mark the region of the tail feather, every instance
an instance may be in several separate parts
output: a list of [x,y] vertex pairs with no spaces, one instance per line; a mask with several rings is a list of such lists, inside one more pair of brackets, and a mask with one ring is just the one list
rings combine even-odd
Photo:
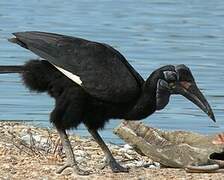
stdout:
[[22,73],[21,74],[24,85],[28,88],[33,91],[40,92],[44,92],[48,91],[49,87],[50,86],[52,82],[54,82],[57,78],[62,76],[60,72],[56,70],[56,68],[47,61],[43,60],[31,60],[24,64],[24,72]]
[[[11,73],[20,73],[23,82],[26,87],[32,91],[39,92],[47,92],[52,96],[57,96],[54,94],[60,93],[61,90],[63,86],[62,84],[67,82],[67,86],[69,84],[66,80],[67,78],[51,64],[47,61],[43,60],[30,60],[23,65],[2,66],[0,66],[0,74]],[[55,88],[52,89],[53,85]]]
[[55,69],[55,67],[48,62],[44,60],[30,60],[23,65],[12,65],[2,66],[0,64],[0,74],[14,73],[18,73],[21,75],[24,85],[30,89],[30,90],[38,92],[45,92],[47,91],[50,84],[52,82],[59,77],[61,77],[61,73]]
[[9,66],[0,66],[0,74],[11,73],[20,73],[24,72],[24,66],[22,65],[11,65],[13,66],[7,65]]

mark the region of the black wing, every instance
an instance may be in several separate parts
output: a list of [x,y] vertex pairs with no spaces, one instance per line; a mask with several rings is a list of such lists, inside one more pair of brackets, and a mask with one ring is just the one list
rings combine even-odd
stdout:
[[50,33],[40,32],[19,32],[17,33],[12,33],[17,37],[9,40],[20,45],[30,50],[39,56],[45,59],[51,63],[75,75],[79,76],[82,82],[81,87],[88,93],[93,96],[106,101],[115,102],[127,102],[138,96],[141,90],[141,87],[144,82],[142,78],[119,52],[110,46],[105,44],[94,42],[79,38]]

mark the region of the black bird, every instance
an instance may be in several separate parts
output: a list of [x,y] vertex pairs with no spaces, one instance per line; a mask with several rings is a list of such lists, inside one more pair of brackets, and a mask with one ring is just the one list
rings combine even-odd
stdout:
[[25,85],[31,90],[38,92],[46,92],[55,99],[55,107],[50,116],[50,120],[56,128],[60,136],[67,158],[67,163],[57,172],[60,173],[67,167],[72,167],[76,173],[84,175],[89,173],[80,169],[77,165],[66,131],[68,129],[76,128],[80,123],[84,123],[90,133],[105,153],[106,159],[113,172],[126,172],[129,170],[121,166],[115,160],[110,151],[96,130],[103,128],[106,123],[110,119],[140,120],[165,107],[168,103],[171,94],[181,94],[201,108],[214,122],[216,120],[210,106],[196,84],[193,76],[189,68],[184,65],[179,65],[175,66],[171,65],[164,66],[156,70],[145,80],[141,77],[129,63],[122,54],[107,44],[90,41],[84,39],[57,34],[42,32],[17,32],[9,41],[16,43],[40,56],[44,60],[30,60],[25,65],[17,66],[0,66],[0,73],[21,73]]

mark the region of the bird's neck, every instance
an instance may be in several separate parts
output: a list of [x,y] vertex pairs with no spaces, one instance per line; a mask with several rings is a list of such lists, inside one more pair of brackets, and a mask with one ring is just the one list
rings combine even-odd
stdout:
[[145,82],[142,88],[142,92],[140,96],[133,107],[131,109],[125,116],[124,118],[127,120],[139,120],[144,118],[155,112],[156,108],[156,98],[157,82],[159,78],[159,72],[155,71],[150,76]]

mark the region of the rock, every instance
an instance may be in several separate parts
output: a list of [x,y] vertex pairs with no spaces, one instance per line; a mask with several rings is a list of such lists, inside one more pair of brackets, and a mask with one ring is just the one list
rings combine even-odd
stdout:
[[75,150],[74,151],[74,152],[77,162],[81,163],[85,161],[86,161],[87,158],[88,160],[89,155],[87,154],[88,153],[82,150],[77,150],[79,149]]
[[86,159],[85,158],[80,156],[76,156],[76,161],[79,163],[81,163],[85,161]]
[[48,141],[48,138],[41,136],[43,135],[34,134],[30,135],[32,134],[26,134],[22,136],[21,139],[27,144],[31,146],[33,146],[34,145],[39,147],[39,148],[47,150],[51,145]]
[[39,173],[34,171],[31,173],[33,175],[31,176],[38,177],[38,175]]
[[212,153],[217,152],[223,152],[223,145],[214,145],[212,142],[215,136],[214,135],[208,136],[196,133],[184,131],[163,131],[159,129],[153,128],[147,126],[142,123],[136,122],[130,121],[132,122],[124,122],[119,125],[119,127],[114,130],[115,134],[116,134],[128,143],[129,143],[135,147],[136,151],[147,156],[148,157],[157,162],[159,162],[165,166],[172,167],[184,168],[190,164],[204,164],[208,163],[208,158]]
[[153,169],[157,168],[155,165],[150,165],[147,167]]
[[160,168],[160,163],[158,162],[153,162],[153,163],[156,167]]
[[50,179],[46,176],[44,176],[40,178],[42,179],[40,180],[48,180]]
[[13,169],[9,172],[12,174],[16,174],[17,172],[17,171]]
[[125,144],[121,149],[120,147],[119,151],[125,153],[130,154],[134,154],[135,152],[133,149],[133,147],[127,144]]
[[27,134],[21,137],[21,138],[26,144],[30,144],[30,135]]
[[76,156],[81,156],[84,157],[89,155],[85,152],[86,151],[81,150],[75,150],[74,153]]
[[123,148],[128,150],[129,149],[133,149],[133,147],[128,144],[125,144],[123,147]]

